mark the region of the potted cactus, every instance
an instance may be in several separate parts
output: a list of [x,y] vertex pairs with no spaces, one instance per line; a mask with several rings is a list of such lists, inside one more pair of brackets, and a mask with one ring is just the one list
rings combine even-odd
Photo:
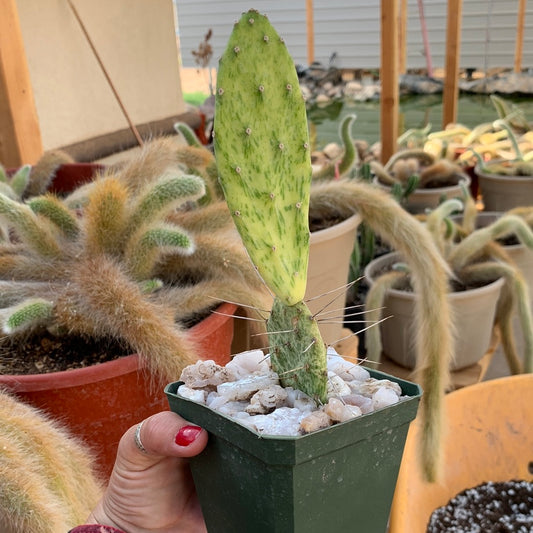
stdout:
[[[330,180],[312,187],[306,114],[293,62],[285,46],[266,18],[252,10],[244,14],[234,28],[220,65],[217,80],[215,123],[215,154],[221,182],[233,218],[254,265],[275,299],[267,319],[269,358],[282,383],[298,389],[319,403],[326,402],[328,386],[326,346],[317,327],[321,316],[310,311],[304,300],[309,244],[308,208],[334,209],[343,214],[359,213],[363,220],[406,252],[418,273],[422,294],[434,289],[429,271],[444,272],[445,268],[427,231],[387,194],[357,180]],[[395,406],[300,437],[271,437],[252,431],[179,394],[180,382],[169,383],[166,390],[172,409],[211,432],[207,451],[190,462],[209,531],[318,531],[327,527],[346,532],[356,525],[367,532],[385,531],[405,431],[415,414],[420,391],[416,385],[386,376],[400,386],[406,398]],[[428,478],[436,479],[440,417],[439,407],[445,386],[448,359],[452,350],[447,300],[437,300],[438,311],[425,307],[428,298],[421,300],[421,313],[431,315],[422,323],[420,377],[429,387],[422,400],[426,431],[421,460]],[[384,377],[380,372],[372,371],[373,377]]]
[[[226,230],[232,220],[224,202],[214,201],[204,207],[191,207],[205,195],[204,179],[180,170],[174,145],[166,139],[154,140],[138,158],[121,167],[105,169],[97,180],[77,189],[63,199],[52,195],[36,196],[22,202],[0,195],[0,210],[8,239],[1,244],[0,270],[2,335],[1,384],[36,406],[41,407],[60,418],[99,452],[104,473],[110,473],[119,437],[138,418],[141,408],[148,415],[167,405],[157,383],[167,382],[201,354],[230,359],[233,327],[234,304],[224,303],[219,315],[210,312],[226,300],[264,306],[271,299],[257,281],[241,243]],[[136,387],[139,382],[145,384],[132,407],[119,401],[119,389]],[[45,355],[30,365],[35,354]],[[45,347],[56,349],[47,354]]]
[[493,126],[494,130],[506,133],[507,138],[511,145],[514,153],[506,153],[506,158],[500,158],[487,161],[475,150],[471,150],[477,159],[477,164],[474,170],[478,178],[485,210],[505,212],[513,208],[522,206],[526,207],[533,204],[533,145],[530,140],[526,145],[526,153],[522,151],[521,144],[510,123],[511,117],[495,120]]
[[95,473],[94,457],[82,442],[72,437],[58,421],[52,420],[41,411],[26,404],[4,390],[0,390],[0,416],[2,423],[0,430],[0,474],[2,481],[2,495],[0,506],[0,523],[4,533],[14,533],[23,531],[49,533],[65,532],[85,520],[102,495],[103,489],[101,481]]
[[399,150],[383,165],[374,160],[370,164],[374,177],[374,183],[393,194],[410,213],[422,213],[427,209],[436,208],[443,199],[453,198],[460,195],[463,186],[470,186],[471,181],[469,176],[456,164],[446,159],[436,159],[434,155],[421,149]]
[[[533,371],[533,322],[529,300],[529,287],[524,275],[498,240],[514,235],[527,248],[533,249],[533,232],[523,217],[513,213],[503,214],[485,227],[476,227],[477,209],[471,196],[465,190],[464,203],[456,199],[446,201],[428,215],[425,222],[448,265],[454,281],[448,296],[455,309],[457,335],[456,352],[451,368],[458,370],[474,364],[484,356],[490,345],[493,326],[497,325],[501,335],[502,346],[512,373]],[[392,253],[372,261],[367,267],[366,276],[371,286],[366,301],[366,306],[375,321],[392,313],[392,317],[367,335],[367,355],[371,361],[379,361],[383,350],[390,359],[406,368],[414,368],[416,361],[412,339],[409,333],[416,295],[411,286],[413,275],[403,264],[399,253]],[[524,341],[523,363],[516,352],[511,318],[514,306],[518,313]],[[456,214],[464,209],[461,225]]]
[[[104,166],[98,163],[76,162],[66,153],[60,150],[51,150],[44,153],[34,166],[25,165],[18,169],[6,169],[0,164],[0,189],[11,197],[10,191],[6,189],[6,185],[10,187],[14,184],[19,188],[17,198],[27,198],[40,195],[49,192],[62,196],[66,195],[82,184],[91,181],[94,177]],[[20,173],[27,173],[22,181]]]

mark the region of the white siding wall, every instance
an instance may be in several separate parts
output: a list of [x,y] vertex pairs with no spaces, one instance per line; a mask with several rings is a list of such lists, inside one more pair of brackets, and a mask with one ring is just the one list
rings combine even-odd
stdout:
[[[285,41],[296,63],[307,64],[306,10],[306,0],[244,0],[175,0],[177,6],[182,63],[186,68],[195,66],[191,50],[196,49],[210,27],[213,31],[212,44],[214,51],[212,66],[216,66],[218,58],[222,53],[234,23],[244,11],[252,7],[267,15]],[[380,58],[380,2],[376,0],[314,0],[314,21],[315,59],[326,64],[334,51],[337,55],[337,66],[344,68],[379,68]],[[495,67],[513,68],[515,47],[518,0],[463,0],[463,7],[460,66],[464,68],[473,67],[480,69]],[[446,32],[446,0],[423,0],[433,68],[444,67]],[[426,66],[417,0],[408,0],[407,68],[422,68]],[[526,11],[522,66],[526,68],[533,68],[533,1],[528,1]]]

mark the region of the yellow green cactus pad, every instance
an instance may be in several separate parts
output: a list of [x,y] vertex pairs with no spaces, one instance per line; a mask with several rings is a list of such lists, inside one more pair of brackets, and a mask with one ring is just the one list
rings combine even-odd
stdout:
[[215,153],[221,184],[236,225],[251,258],[259,273],[271,291],[287,304],[291,305],[301,300],[305,294],[309,248],[309,233],[308,216],[311,170],[308,128],[304,101],[302,97],[294,64],[283,41],[265,16],[250,10],[236,24],[220,62],[217,80],[215,119]]

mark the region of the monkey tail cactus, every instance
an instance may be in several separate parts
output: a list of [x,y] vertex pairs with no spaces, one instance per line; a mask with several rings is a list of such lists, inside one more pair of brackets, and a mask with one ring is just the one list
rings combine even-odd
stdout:
[[268,327],[273,333],[271,340],[272,363],[284,381],[319,399],[325,399],[327,377],[325,348],[311,313],[303,302],[306,286],[309,249],[309,227],[308,222],[309,198],[312,173],[306,112],[294,65],[284,43],[266,17],[252,10],[244,14],[235,26],[219,65],[215,113],[215,154],[222,187],[235,223],[251,259],[265,283],[276,297]]

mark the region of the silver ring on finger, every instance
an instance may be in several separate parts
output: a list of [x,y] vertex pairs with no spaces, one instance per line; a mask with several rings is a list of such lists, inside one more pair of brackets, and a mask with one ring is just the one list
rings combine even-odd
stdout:
[[136,428],[134,436],[134,440],[135,444],[140,451],[144,453],[148,453],[141,440],[141,429],[144,422],[144,420],[138,424]]

